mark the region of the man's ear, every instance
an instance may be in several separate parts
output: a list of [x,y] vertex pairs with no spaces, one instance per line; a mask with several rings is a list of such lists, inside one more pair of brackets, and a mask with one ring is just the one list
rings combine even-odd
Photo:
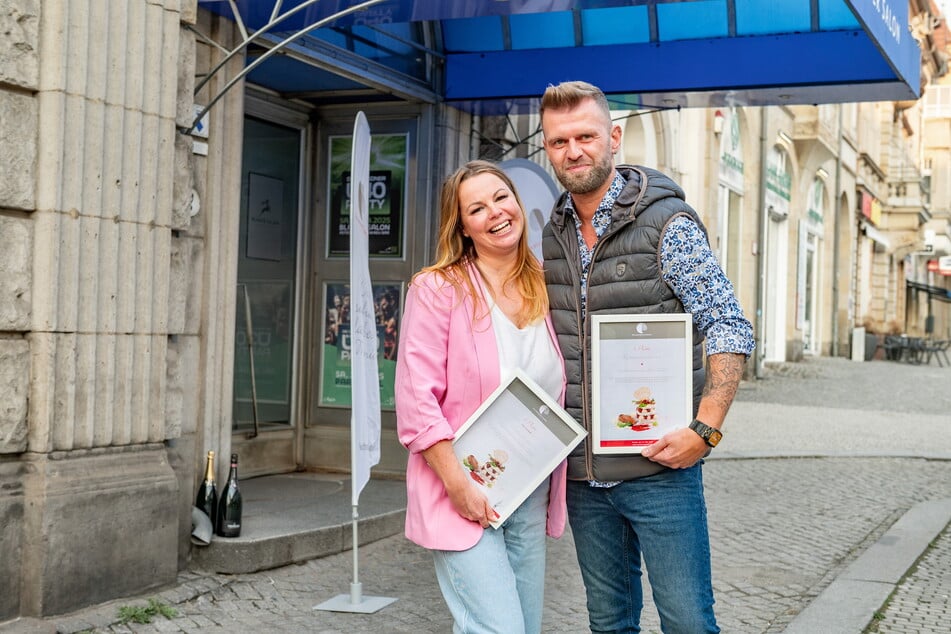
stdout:
[[612,126],[610,137],[611,137],[612,153],[616,153],[619,149],[622,135],[622,130],[620,126],[616,124]]

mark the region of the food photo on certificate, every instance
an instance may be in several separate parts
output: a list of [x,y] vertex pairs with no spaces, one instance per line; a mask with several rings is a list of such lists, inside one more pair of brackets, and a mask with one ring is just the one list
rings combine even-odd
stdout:
[[584,429],[540,387],[526,375],[518,371],[502,382],[457,432],[453,443],[454,453],[475,484],[479,486],[499,516],[491,525],[497,529],[587,435]]
[[669,432],[689,425],[692,413],[692,331],[690,314],[595,315],[592,320],[592,381],[593,389],[592,412],[592,449],[594,453],[639,453]]

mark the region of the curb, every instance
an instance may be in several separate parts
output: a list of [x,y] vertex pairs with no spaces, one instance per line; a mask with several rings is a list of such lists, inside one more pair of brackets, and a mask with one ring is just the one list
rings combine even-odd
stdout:
[[932,541],[944,531],[951,521],[951,497],[919,503],[907,511],[876,543],[871,546],[831,583],[818,597],[793,619],[785,631],[786,634],[812,634],[823,631],[844,634],[864,632],[877,611],[883,606],[908,572],[927,550]]

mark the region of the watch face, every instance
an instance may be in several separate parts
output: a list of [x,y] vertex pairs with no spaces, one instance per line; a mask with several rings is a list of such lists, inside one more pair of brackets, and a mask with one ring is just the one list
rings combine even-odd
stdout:
[[694,419],[689,426],[692,429],[705,441],[708,446],[714,447],[719,443],[722,438],[722,432],[715,428],[707,425],[698,420]]

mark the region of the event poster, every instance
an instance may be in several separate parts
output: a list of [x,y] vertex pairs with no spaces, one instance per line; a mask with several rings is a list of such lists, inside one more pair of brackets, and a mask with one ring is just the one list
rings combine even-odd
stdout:
[[492,524],[496,529],[539,486],[586,435],[585,430],[528,376],[517,371],[510,379],[504,380],[457,432],[453,444],[454,453],[465,471],[486,497],[499,516]]
[[[372,135],[370,153],[368,225],[369,256],[402,257],[403,233],[403,215],[405,204],[407,174],[408,138],[406,134]],[[329,182],[330,202],[328,236],[328,256],[345,256],[349,254],[350,218],[350,174],[352,139],[348,136],[332,136],[330,140]]]
[[592,321],[592,373],[593,395],[592,448],[595,453],[638,453],[670,431],[689,425],[692,418],[692,330],[690,314],[646,314],[642,315],[595,315]]
[[[320,399],[320,406],[351,407],[351,399],[350,287],[348,283],[326,283],[324,297],[324,329]],[[381,409],[395,410],[395,394],[394,389],[402,283],[372,284],[378,343],[377,355],[379,368]]]

